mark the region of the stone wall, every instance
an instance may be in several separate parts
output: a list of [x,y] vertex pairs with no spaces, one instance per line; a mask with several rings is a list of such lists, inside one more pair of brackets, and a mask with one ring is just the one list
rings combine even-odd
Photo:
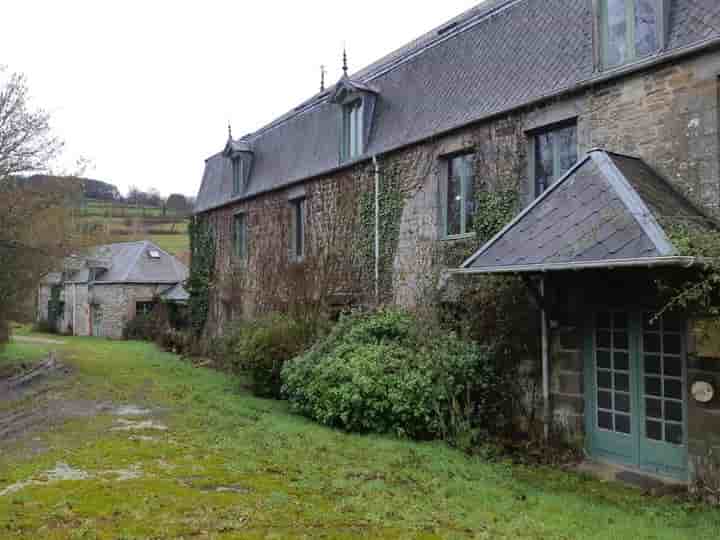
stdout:
[[[166,289],[169,285],[141,285],[93,284],[66,284],[63,290],[64,312],[58,321],[57,330],[63,334],[72,334],[80,336],[94,336],[116,339],[122,338],[123,330],[127,322],[135,316],[135,302],[151,301]],[[38,295],[38,320],[47,320],[48,303],[50,292],[49,287],[41,285]],[[93,327],[97,320],[101,321],[99,327]]]
[[[720,199],[720,152],[718,142],[718,75],[720,71],[720,53],[712,53],[614,81],[486,123],[465,128],[451,134],[379,158],[381,173],[399,178],[405,201],[398,227],[397,243],[392,249],[392,264],[381,269],[392,276],[381,276],[393,284],[383,299],[407,307],[414,307],[438,278],[438,268],[457,265],[480,246],[480,239],[443,240],[440,233],[441,217],[439,186],[446,169],[445,156],[474,149],[478,155],[486,141],[516,149],[519,162],[525,163],[520,173],[509,167],[499,174],[515,175],[523,203],[531,202],[533,158],[528,151],[530,135],[535,130],[573,119],[577,122],[579,156],[595,147],[642,157],[686,194],[710,210],[717,209]],[[232,217],[238,211],[248,215],[250,258],[246,267],[250,276],[256,275],[268,266],[264,252],[272,250],[282,257],[287,253],[290,210],[289,200],[295,186],[214,211],[209,214],[216,225],[219,274],[225,277],[231,273]],[[327,201],[348,188],[373,195],[373,167],[368,161],[332,175],[309,181],[303,186],[308,202],[306,219],[310,246],[319,241],[322,222],[333,209]],[[503,165],[489,164],[486,170],[478,163],[476,190],[492,188]],[[218,293],[213,312],[219,327],[238,302]],[[240,312],[250,317],[257,306],[253,296],[245,294]],[[365,271],[362,289],[373,289],[373,275]]]
[[[720,396],[716,395],[712,402],[705,404],[699,403],[690,396],[688,404],[688,421],[689,451],[696,472],[701,475],[709,471],[715,474],[720,473]],[[689,348],[687,372],[688,388],[697,380],[709,382],[714,386],[716,393],[720,392],[720,321],[716,319],[690,321]],[[720,481],[720,477],[716,477],[715,482]]]
[[[720,52],[709,52],[591,87],[509,115],[466,128],[378,158],[382,178],[392,178],[404,201],[393,245],[382,249],[392,256],[392,264],[381,267],[381,280],[390,290],[382,289],[380,299],[413,309],[443,284],[442,270],[457,266],[485,240],[471,234],[464,238],[451,240],[442,239],[439,189],[447,170],[447,157],[469,150],[480,156],[498,156],[499,147],[514,149],[516,158],[493,163],[476,158],[475,190],[493,189],[502,178],[515,180],[522,203],[531,202],[533,159],[530,140],[534,131],[568,121],[577,121],[579,156],[595,147],[641,157],[694,201],[715,213],[720,205],[719,93]],[[301,188],[289,188],[210,212],[217,233],[219,282],[224,283],[237,271],[230,256],[232,243],[232,217],[238,210],[248,214],[250,254],[248,264],[241,270],[254,280],[254,290],[239,299],[218,289],[211,312],[212,326],[219,333],[232,315],[251,316],[261,308],[259,298],[265,283],[280,283],[287,271],[287,263],[280,260],[287,255],[290,208],[288,200],[296,190],[303,189],[308,202],[307,223],[308,245],[320,244],[327,227],[321,226],[335,210],[332,201],[345,191],[352,190],[360,202],[373,194],[373,165],[368,161],[329,176],[309,181]],[[552,388],[555,420],[574,440],[581,441],[584,428],[584,404],[582,324],[565,321],[553,330]],[[700,410],[691,402],[689,413],[693,455],[699,456],[704,448],[718,446],[716,441],[695,434],[720,433],[716,410]],[[361,258],[354,285],[367,295],[374,289],[373,273],[366,256]],[[707,361],[690,357],[689,376],[707,371]],[[275,282],[257,279],[271,273]],[[266,252],[278,255],[269,265]],[[351,256],[347,264],[358,263]]]
[[[83,314],[87,313],[87,318],[83,322],[83,326],[87,325],[87,333],[82,335],[94,335],[114,339],[122,338],[124,328],[127,322],[136,316],[136,302],[146,302],[153,301],[161,293],[168,288],[168,285],[144,285],[122,284],[111,285],[95,284],[90,287],[90,301],[91,305],[87,311],[83,309]],[[100,328],[94,328],[95,321],[100,321]]]

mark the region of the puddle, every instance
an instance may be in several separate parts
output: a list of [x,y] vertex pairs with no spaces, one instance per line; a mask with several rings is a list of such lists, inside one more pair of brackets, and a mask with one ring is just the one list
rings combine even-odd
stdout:
[[120,482],[138,479],[144,476],[142,469],[139,466],[135,465],[128,469],[124,469],[108,471],[104,472],[103,475],[114,475],[116,476],[115,480]]
[[140,435],[134,435],[129,437],[129,440],[133,441],[146,442],[155,442],[158,440],[155,438],[150,436]]
[[143,477],[144,473],[141,467],[137,465],[133,465],[126,469],[102,471],[93,474],[82,470],[73,468],[65,463],[58,463],[54,468],[38,475],[34,478],[16,483],[0,490],[0,498],[9,495],[35,485],[39,486],[52,484],[64,481],[81,481],[94,479],[99,477],[112,476],[112,480],[120,482],[138,479]]
[[92,476],[83,470],[75,469],[64,463],[58,463],[55,468],[45,473],[48,479],[48,482],[83,480],[89,479]]
[[146,416],[150,415],[152,411],[148,409],[133,405],[128,405],[124,406],[121,406],[112,411],[113,416],[128,417],[137,417]]
[[117,422],[120,426],[113,427],[110,431],[141,431],[148,430],[167,431],[168,427],[163,424],[151,420],[139,421],[133,421],[122,419],[118,419]]

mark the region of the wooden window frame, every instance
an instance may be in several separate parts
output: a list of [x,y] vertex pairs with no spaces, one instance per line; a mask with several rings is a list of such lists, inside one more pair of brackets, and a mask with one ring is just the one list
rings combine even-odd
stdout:
[[364,103],[362,97],[358,97],[350,100],[342,105],[341,158],[342,161],[349,161],[357,158],[363,155],[364,151]]
[[[241,264],[246,264],[248,259],[248,232],[247,213],[243,212],[239,212],[234,214],[233,213],[232,236],[232,248],[233,258]],[[243,233],[241,238],[239,237],[239,233],[242,228]]]
[[609,41],[608,0],[596,0],[598,12],[596,19],[598,23],[598,30],[597,34],[599,42],[598,52],[599,64],[602,69],[609,70],[622,67],[642,59],[648,58],[663,48],[665,42],[664,35],[666,31],[666,13],[668,9],[666,5],[667,0],[654,0],[656,12],[655,30],[656,38],[656,51],[639,57],[637,53],[635,10],[636,12],[635,0],[624,0],[625,6],[625,19],[627,27],[626,38],[626,44],[628,55],[624,61],[616,64],[608,65],[610,39]]
[[[527,133],[529,140],[529,165],[530,191],[534,200],[541,196],[552,184],[547,185],[543,191],[539,193],[538,186],[537,173],[538,169],[537,158],[537,153],[538,137],[543,135],[572,127],[574,127],[576,132],[576,158],[579,158],[579,140],[578,123],[577,118],[572,118],[561,122],[535,129]],[[562,171],[560,165],[560,157],[559,146],[553,141],[553,182],[559,180],[567,171]]]
[[455,240],[474,237],[476,233],[473,229],[470,231],[466,230],[467,222],[467,208],[466,203],[467,199],[466,186],[465,182],[460,181],[461,198],[460,223],[460,233],[456,234],[449,234],[448,211],[448,198],[449,182],[452,176],[453,168],[453,161],[458,158],[474,155],[474,150],[470,149],[464,151],[446,155],[441,158],[443,172],[440,184],[441,224],[441,236],[443,240]]
[[242,191],[243,184],[244,166],[243,159],[239,158],[232,158],[232,169],[233,191],[233,195],[239,195]]
[[305,197],[300,197],[290,200],[291,209],[290,236],[289,240],[290,252],[290,260],[297,263],[302,262],[306,254],[306,236],[305,223],[307,206]]

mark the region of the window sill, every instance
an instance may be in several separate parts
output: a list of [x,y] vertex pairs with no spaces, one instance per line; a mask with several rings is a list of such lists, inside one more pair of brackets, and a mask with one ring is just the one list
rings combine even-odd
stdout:
[[475,232],[470,232],[472,233],[468,233],[457,235],[444,236],[440,238],[441,241],[446,242],[450,242],[462,240],[472,239],[477,236]]

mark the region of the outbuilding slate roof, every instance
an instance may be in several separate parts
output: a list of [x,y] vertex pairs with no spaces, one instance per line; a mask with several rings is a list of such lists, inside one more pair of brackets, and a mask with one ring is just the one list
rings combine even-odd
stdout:
[[692,258],[681,257],[669,239],[664,226],[676,219],[706,229],[717,230],[717,224],[698,209],[640,159],[594,149],[590,153],[461,266],[468,273],[510,273],[546,271],[555,269],[592,268],[646,263],[691,264]]
[[[90,256],[108,260],[109,264],[107,270],[100,273],[95,279],[95,283],[162,284],[175,284],[183,282],[188,278],[188,268],[177,259],[150,241],[138,241],[97,246],[92,249]],[[74,274],[69,281],[84,283],[89,281],[90,270],[86,267]],[[151,257],[151,252],[157,255],[157,258]]]
[[[392,150],[582,85],[603,74],[594,67],[592,2],[584,0],[497,0],[483,3],[351,76],[352,80],[371,88],[378,93],[372,132],[363,159]],[[254,161],[246,189],[240,196],[233,196],[231,164],[220,152],[208,159],[194,210],[199,213],[327,173],[350,163],[340,164],[338,111],[330,101],[331,89],[310,99],[265,127],[241,138],[253,149]],[[658,53],[656,59],[690,46],[720,40],[720,3],[715,0],[672,0],[666,48]]]

